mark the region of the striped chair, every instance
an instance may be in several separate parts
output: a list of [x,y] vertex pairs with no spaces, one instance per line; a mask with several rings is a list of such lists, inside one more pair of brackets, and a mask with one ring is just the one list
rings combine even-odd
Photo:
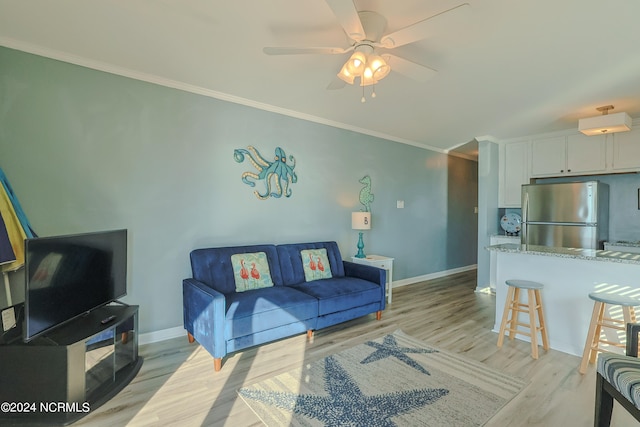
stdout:
[[594,426],[599,427],[610,426],[614,398],[640,422],[640,359],[638,359],[638,335],[640,331],[640,323],[628,323],[626,331],[627,335],[626,355],[607,353],[599,354],[597,365],[596,396]]

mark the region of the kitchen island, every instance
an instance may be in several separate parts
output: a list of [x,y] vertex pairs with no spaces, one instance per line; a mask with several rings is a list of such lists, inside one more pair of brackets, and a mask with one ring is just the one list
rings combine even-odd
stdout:
[[[554,349],[578,356],[582,355],[593,308],[593,301],[587,295],[592,292],[618,293],[638,298],[640,307],[640,254],[614,251],[566,248],[513,244],[500,244],[486,247],[496,255],[496,307],[494,331],[498,333],[504,307],[507,291],[506,280],[513,279],[536,281],[544,285],[542,297],[550,345]],[[607,338],[613,342],[620,342],[624,339],[624,335],[608,334]],[[623,319],[620,310],[611,310],[610,317]],[[521,313],[521,322],[528,322],[527,314]],[[615,349],[611,351],[623,352],[623,349]]]

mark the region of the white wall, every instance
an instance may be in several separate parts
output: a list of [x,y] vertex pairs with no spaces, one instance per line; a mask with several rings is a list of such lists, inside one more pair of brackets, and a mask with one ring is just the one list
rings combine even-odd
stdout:
[[490,254],[485,248],[490,245],[490,235],[498,233],[498,180],[499,164],[498,145],[489,141],[484,140],[479,142],[478,193],[478,204],[479,208],[478,223],[478,231],[477,254],[478,265],[477,276],[477,286],[479,289],[488,287],[490,284]]

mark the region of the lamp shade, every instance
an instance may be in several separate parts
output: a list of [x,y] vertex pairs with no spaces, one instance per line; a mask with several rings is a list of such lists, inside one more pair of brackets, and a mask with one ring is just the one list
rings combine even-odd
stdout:
[[390,67],[382,57],[377,55],[371,55],[368,60],[367,65],[373,72],[372,77],[377,81],[381,80],[388,75],[390,71]]
[[348,71],[346,63],[337,75],[340,79],[349,84],[353,84],[354,82],[355,76]]
[[367,230],[371,228],[371,216],[370,212],[352,212],[352,229],[357,230]]
[[337,75],[341,80],[349,84],[354,84],[356,78],[360,78],[360,86],[366,86],[375,85],[389,74],[391,69],[387,61],[389,57],[383,57],[376,54],[372,45],[365,43],[361,43],[355,46],[355,51],[343,65],[340,71]]
[[630,131],[632,126],[632,121],[629,115],[623,111],[619,113],[611,114],[607,114],[579,120],[578,128],[581,133],[591,136],[618,132]]
[[350,74],[358,75],[362,73],[364,69],[367,60],[367,56],[362,52],[356,50],[350,58],[345,65]]

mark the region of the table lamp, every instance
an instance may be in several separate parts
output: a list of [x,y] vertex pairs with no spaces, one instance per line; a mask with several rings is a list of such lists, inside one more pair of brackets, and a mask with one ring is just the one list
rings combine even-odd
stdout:
[[[369,230],[371,227],[371,216],[370,212],[352,212],[352,229],[356,230]],[[358,251],[355,257],[360,258],[365,258],[366,256],[364,253],[363,232],[361,231],[359,233],[359,239],[357,245]]]

